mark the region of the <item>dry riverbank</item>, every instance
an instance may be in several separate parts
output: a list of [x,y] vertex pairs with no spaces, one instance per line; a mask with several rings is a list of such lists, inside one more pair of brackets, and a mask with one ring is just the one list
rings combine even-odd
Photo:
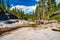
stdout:
[[22,27],[14,30],[8,31],[10,32],[6,32],[1,35],[4,35],[0,37],[0,40],[60,40],[60,32],[56,31],[54,31],[51,29],[59,26],[60,26],[60,24],[58,23],[49,23],[51,24],[46,24],[36,25],[36,27]]
[[9,32],[8,34],[1,37],[0,36],[0,40],[60,40],[60,32],[52,31],[51,28],[43,29],[38,29],[34,30],[33,28],[29,27],[23,27],[25,28],[20,28],[14,31]]

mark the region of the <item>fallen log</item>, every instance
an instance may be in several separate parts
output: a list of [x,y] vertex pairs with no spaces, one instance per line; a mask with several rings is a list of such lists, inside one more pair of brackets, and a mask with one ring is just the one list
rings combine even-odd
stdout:
[[52,28],[53,31],[57,31],[60,32],[60,26],[58,27]]
[[0,28],[0,35],[6,32],[7,32],[18,29],[19,27],[20,29],[20,25],[18,28],[18,26],[16,27],[11,28],[13,27],[10,28],[6,27],[7,28]]
[[0,35],[6,32],[7,32],[18,29],[18,28],[27,27],[36,27],[36,24],[24,24],[22,25],[18,23],[14,24],[9,24],[5,26],[7,27],[4,27],[0,28]]
[[60,29],[53,29],[51,30],[56,31],[60,32]]

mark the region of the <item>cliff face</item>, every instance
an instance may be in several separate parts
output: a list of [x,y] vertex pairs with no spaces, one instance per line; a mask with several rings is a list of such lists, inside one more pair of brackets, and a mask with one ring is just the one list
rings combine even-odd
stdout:
[[1,13],[0,16],[0,20],[6,20],[13,19],[17,19],[19,18],[15,15],[10,13]]

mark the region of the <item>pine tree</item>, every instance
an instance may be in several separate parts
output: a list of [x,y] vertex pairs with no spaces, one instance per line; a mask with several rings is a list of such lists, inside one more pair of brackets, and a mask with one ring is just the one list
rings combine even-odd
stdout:
[[44,19],[45,15],[45,7],[46,9],[45,5],[45,1],[47,0],[39,0],[38,5],[38,17],[40,14],[40,19]]
[[8,11],[9,13],[10,3],[9,1],[11,0],[7,0],[6,9],[7,13]]
[[37,5],[35,14],[38,15],[36,16],[42,18],[40,19],[45,19],[45,16],[47,16],[46,14],[48,14],[48,19],[49,19],[50,14],[55,11],[56,11],[56,4],[55,0],[39,0],[38,5]]
[[56,1],[55,0],[51,0],[51,6],[53,10],[54,8],[54,13],[56,10],[57,6],[56,5]]
[[1,0],[0,1],[0,7],[1,5]]
[[58,9],[60,9],[60,3],[57,5]]
[[0,0],[0,6],[4,11],[5,12],[6,11],[6,7],[4,3],[4,0]]
[[36,8],[35,13],[36,20],[38,18],[38,14],[41,14],[37,12],[40,10],[38,10],[39,8],[37,4]]
[[1,0],[1,6],[5,13],[6,8],[4,2],[4,0]]
[[[47,4],[48,8],[47,7],[48,11],[48,20],[50,18],[50,14],[56,11],[56,4],[55,0],[48,0]],[[52,11],[52,12],[51,13],[51,11]]]
[[16,9],[16,7],[10,12],[18,16],[19,19],[24,19],[25,15],[23,10],[22,9],[18,10],[20,9]]

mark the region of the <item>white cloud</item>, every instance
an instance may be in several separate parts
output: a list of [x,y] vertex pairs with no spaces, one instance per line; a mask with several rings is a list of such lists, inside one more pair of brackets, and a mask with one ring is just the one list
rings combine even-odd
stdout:
[[17,5],[12,7],[11,6],[10,10],[14,9],[16,6],[17,9],[21,9],[26,13],[32,12],[35,11],[36,8],[36,4],[35,6],[27,6],[21,5]]
[[38,0],[34,0],[38,2],[40,1]]

